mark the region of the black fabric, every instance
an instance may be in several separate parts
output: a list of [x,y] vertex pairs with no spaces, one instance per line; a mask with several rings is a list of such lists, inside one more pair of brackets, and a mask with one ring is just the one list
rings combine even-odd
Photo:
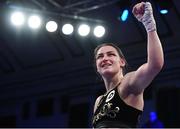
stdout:
[[122,123],[118,121],[100,121],[102,122],[97,123],[96,128],[132,128],[130,127],[126,124]]
[[103,96],[98,105],[93,117],[93,127],[96,128],[132,128],[136,127],[137,124],[142,111],[139,110],[126,104],[120,97],[117,90],[117,87],[116,87],[113,89],[107,94]]

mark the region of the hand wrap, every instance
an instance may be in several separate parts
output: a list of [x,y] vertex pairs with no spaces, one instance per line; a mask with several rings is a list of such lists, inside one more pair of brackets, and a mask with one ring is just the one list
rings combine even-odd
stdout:
[[139,20],[138,21],[142,22],[145,27],[146,31],[149,32],[157,30],[156,29],[156,23],[154,19],[152,7],[150,3],[149,2],[145,2],[144,13],[143,15],[138,15],[135,17]]

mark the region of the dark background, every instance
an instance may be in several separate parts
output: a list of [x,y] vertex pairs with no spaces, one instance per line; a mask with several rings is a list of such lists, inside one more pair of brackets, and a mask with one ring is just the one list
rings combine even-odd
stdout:
[[[93,50],[99,44],[106,42],[112,42],[119,46],[122,50],[127,60],[131,70],[135,70],[146,61],[146,33],[142,25],[130,13],[126,22],[122,22],[118,18],[124,7],[128,7],[131,10],[133,6],[138,1],[134,0],[101,0],[12,0],[0,0],[1,7],[0,16],[0,127],[91,127],[91,120],[93,107],[96,97],[104,92],[104,88],[102,80],[96,74],[93,64]],[[165,57],[165,64],[163,69],[153,82],[146,90],[144,95],[145,101],[145,106],[140,125],[146,123],[149,111],[156,111],[159,117],[166,127],[180,127],[180,58],[180,0],[151,0],[154,10],[154,15],[157,23],[157,27],[164,51]],[[86,37],[81,37],[75,32],[71,35],[67,36],[62,34],[61,27],[66,22],[72,23],[76,31],[79,24],[85,22],[92,26],[99,24],[106,26],[106,33],[104,37],[98,39],[91,34]],[[38,30],[31,30],[25,25],[19,29],[15,27],[9,22],[10,14],[16,9],[20,9],[28,15],[33,13],[41,15],[43,20],[42,27]],[[51,19],[57,21],[59,26],[58,31],[51,34],[45,30],[45,22]],[[159,14],[159,8],[163,5],[169,9],[169,13],[165,15]]]

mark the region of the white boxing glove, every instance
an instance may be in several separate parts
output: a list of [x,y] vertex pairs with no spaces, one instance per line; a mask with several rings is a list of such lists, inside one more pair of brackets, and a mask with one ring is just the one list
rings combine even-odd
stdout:
[[138,15],[134,16],[138,19],[138,21],[142,22],[145,27],[146,31],[149,32],[157,30],[156,29],[156,23],[154,19],[153,12],[153,10],[150,2],[145,2],[144,13],[143,15]]

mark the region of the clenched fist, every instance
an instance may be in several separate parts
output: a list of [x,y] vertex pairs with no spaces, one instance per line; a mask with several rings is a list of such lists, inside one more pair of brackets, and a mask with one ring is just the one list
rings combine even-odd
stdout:
[[147,32],[154,31],[156,30],[156,24],[154,19],[152,7],[150,3],[148,2],[143,2],[136,4],[133,8],[132,12],[137,19],[139,21],[143,23],[145,27]]

